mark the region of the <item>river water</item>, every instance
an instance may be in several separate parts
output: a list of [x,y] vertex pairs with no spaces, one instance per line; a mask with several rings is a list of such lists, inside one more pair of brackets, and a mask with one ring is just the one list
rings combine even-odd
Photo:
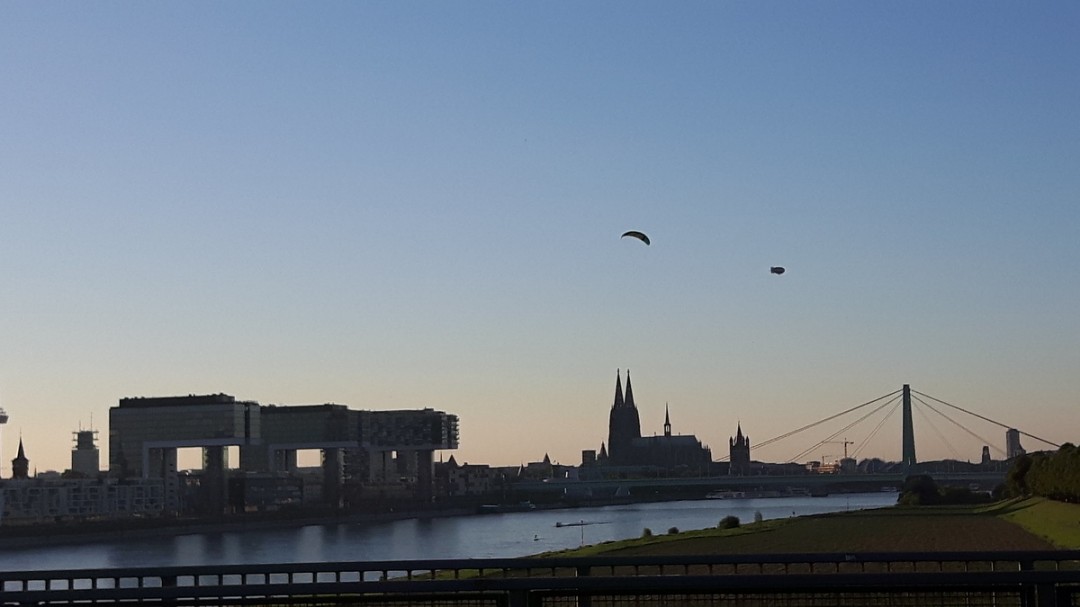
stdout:
[[879,492],[815,497],[806,497],[677,501],[585,508],[359,523],[348,523],[137,538],[72,545],[0,549],[0,571],[146,567],[222,564],[391,560],[402,559],[515,557],[640,536],[647,527],[658,536],[675,527],[682,531],[714,527],[724,516],[737,516],[743,524],[752,523],[757,512],[765,520],[822,513],[891,506],[896,503],[897,494]]

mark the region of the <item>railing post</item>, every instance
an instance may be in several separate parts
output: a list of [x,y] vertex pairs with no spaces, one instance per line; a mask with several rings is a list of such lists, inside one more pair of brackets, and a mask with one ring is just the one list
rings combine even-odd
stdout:
[[[1021,607],[1043,607],[1040,601],[1038,585],[1033,583],[1026,583],[1021,586],[1020,599]],[[1034,571],[1034,562],[1029,560],[1019,560],[1018,565],[1018,571]]]
[[1070,598],[1067,593],[1058,591],[1063,589],[1059,589],[1055,583],[1040,583],[1034,585],[1035,603],[1035,607],[1056,607],[1059,605],[1071,605]]
[[497,600],[497,607],[542,607],[541,597],[539,594],[526,589],[511,590]]
[[[578,598],[578,607],[591,607],[591,595],[579,591]],[[576,567],[576,577],[589,577],[591,573],[591,567],[587,565],[580,565]]]

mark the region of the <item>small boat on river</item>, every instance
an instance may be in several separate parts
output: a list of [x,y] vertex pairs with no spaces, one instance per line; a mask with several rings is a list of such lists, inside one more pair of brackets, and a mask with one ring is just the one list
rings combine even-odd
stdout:
[[582,520],[577,522],[570,522],[566,523],[560,522],[556,522],[554,526],[558,528],[567,527],[577,527],[590,525],[603,524],[607,524],[609,521],[586,521]]
[[705,497],[708,499],[742,499],[747,497],[746,492],[742,491],[727,490],[711,491]]
[[535,510],[536,506],[527,500],[516,504],[486,504],[479,507],[478,512],[482,514],[525,512]]
[[725,489],[712,491],[706,494],[706,499],[756,499],[773,498],[796,497],[807,497],[812,495],[811,491],[804,488],[793,488],[789,487],[782,490],[768,490],[764,489],[748,490],[735,490]]

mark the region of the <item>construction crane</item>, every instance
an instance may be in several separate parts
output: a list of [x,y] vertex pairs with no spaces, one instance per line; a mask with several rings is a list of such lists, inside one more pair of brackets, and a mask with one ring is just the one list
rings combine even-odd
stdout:
[[853,445],[856,443],[845,439],[840,441],[824,441],[824,443],[837,444],[843,444],[844,452],[844,459],[848,459],[848,445]]

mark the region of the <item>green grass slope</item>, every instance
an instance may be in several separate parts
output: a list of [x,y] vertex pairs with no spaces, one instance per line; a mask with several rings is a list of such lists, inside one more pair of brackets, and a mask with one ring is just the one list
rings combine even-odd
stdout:
[[1005,502],[989,506],[899,507],[769,521],[727,530],[711,529],[601,544],[559,554],[581,556],[602,554],[625,556],[650,555],[860,552],[901,552],[1038,550],[1080,547],[1080,506],[1035,499]]
[[1004,502],[986,511],[1023,528],[1030,533],[1051,543],[1060,548],[1073,549],[1080,549],[1080,504],[1072,504],[1039,498],[1028,499]]

